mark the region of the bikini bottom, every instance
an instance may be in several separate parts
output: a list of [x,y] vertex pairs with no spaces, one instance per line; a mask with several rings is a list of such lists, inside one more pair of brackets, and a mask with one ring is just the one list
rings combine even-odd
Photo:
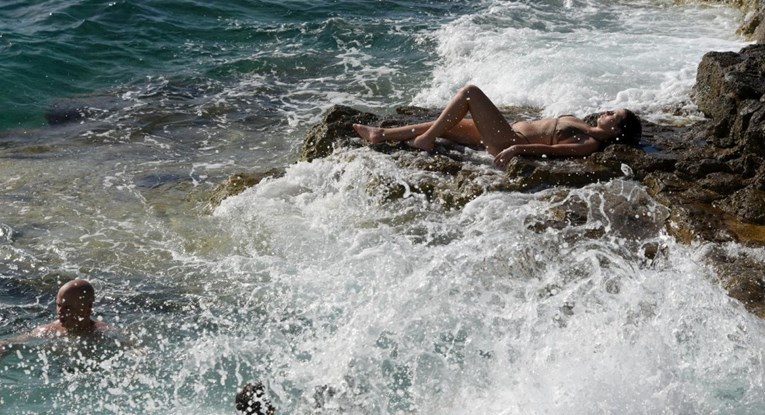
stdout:
[[522,138],[526,143],[527,144],[531,144],[530,140],[522,133],[513,127],[515,123],[511,125],[511,129],[514,134],[518,137]]

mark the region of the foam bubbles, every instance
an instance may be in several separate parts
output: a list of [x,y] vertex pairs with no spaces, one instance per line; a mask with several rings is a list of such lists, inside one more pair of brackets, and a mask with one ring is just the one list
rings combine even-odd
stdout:
[[[537,194],[492,193],[479,197],[459,211],[446,211],[414,195],[394,202],[375,197],[374,177],[407,182],[407,173],[395,167],[387,156],[362,150],[291,167],[286,175],[224,202],[215,215],[242,224],[234,238],[260,238],[252,231],[268,227],[271,283],[265,287],[272,321],[264,321],[266,331],[280,333],[279,340],[260,338],[250,346],[268,356],[270,367],[288,370],[272,372],[271,382],[294,388],[280,396],[282,406],[299,412],[320,403],[338,411],[384,413],[403,411],[456,414],[469,407],[479,413],[557,413],[630,412],[637,401],[650,412],[708,412],[763,407],[761,346],[765,335],[765,326],[709,280],[708,270],[699,264],[704,248],[677,245],[662,231],[667,209],[655,204],[640,186],[623,180],[561,194],[553,192]],[[582,219],[554,230],[536,231],[534,225],[551,219],[556,210],[579,211]],[[641,256],[641,245],[650,242],[666,247],[652,262]],[[266,253],[254,249],[248,261],[262,262]]]
[[703,54],[712,50],[738,50],[746,44],[733,36],[739,15],[736,11],[723,7],[642,3],[603,3],[587,1],[570,5],[564,11],[551,3],[492,2],[490,7],[445,26],[435,34],[440,62],[435,66],[432,83],[415,97],[415,104],[438,107],[448,100],[455,89],[468,82],[480,85],[499,105],[531,105],[543,107],[546,114],[576,113],[582,115],[604,109],[624,106],[646,113],[655,118],[667,107],[688,106],[689,92],[695,80],[696,67]]

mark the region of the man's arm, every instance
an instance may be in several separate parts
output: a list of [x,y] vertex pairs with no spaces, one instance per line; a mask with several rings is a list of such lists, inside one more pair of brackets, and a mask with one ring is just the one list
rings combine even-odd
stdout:
[[29,334],[25,334],[17,336],[11,338],[5,339],[0,340],[0,360],[9,354],[10,354],[19,343],[23,343],[29,340],[32,336]]
[[12,351],[17,346],[28,341],[33,338],[41,338],[54,336],[56,332],[56,322],[54,322],[35,327],[31,332],[0,340],[0,358],[4,357]]

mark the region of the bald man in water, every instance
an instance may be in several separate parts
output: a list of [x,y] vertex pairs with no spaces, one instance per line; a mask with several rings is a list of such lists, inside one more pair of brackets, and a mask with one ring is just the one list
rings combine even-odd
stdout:
[[64,284],[58,291],[56,299],[57,320],[47,324],[36,327],[31,333],[0,341],[0,357],[5,352],[9,352],[14,343],[22,343],[33,337],[44,338],[51,338],[63,336],[87,336],[102,333],[109,329],[108,325],[100,321],[91,318],[93,304],[95,297],[94,289],[88,281],[81,279],[75,279]]
[[65,335],[84,335],[102,332],[108,329],[108,325],[100,321],[91,319],[92,308],[95,297],[94,289],[88,281],[80,279],[75,279],[64,284],[58,291],[56,299],[57,320],[53,322],[35,328],[30,334],[35,337],[53,337]]

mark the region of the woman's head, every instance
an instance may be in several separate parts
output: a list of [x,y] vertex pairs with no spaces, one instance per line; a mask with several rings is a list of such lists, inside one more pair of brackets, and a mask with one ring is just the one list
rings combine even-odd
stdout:
[[597,123],[607,130],[612,130],[614,133],[612,140],[613,142],[637,146],[642,136],[642,125],[638,116],[628,109],[619,109],[614,111],[607,111],[601,114]]
[[638,145],[642,136],[642,125],[640,119],[632,111],[625,109],[618,109],[616,110],[590,114],[583,119],[586,123],[594,127],[599,127],[605,131],[609,131],[612,133],[608,140],[602,143],[606,145],[613,142],[636,146]]

